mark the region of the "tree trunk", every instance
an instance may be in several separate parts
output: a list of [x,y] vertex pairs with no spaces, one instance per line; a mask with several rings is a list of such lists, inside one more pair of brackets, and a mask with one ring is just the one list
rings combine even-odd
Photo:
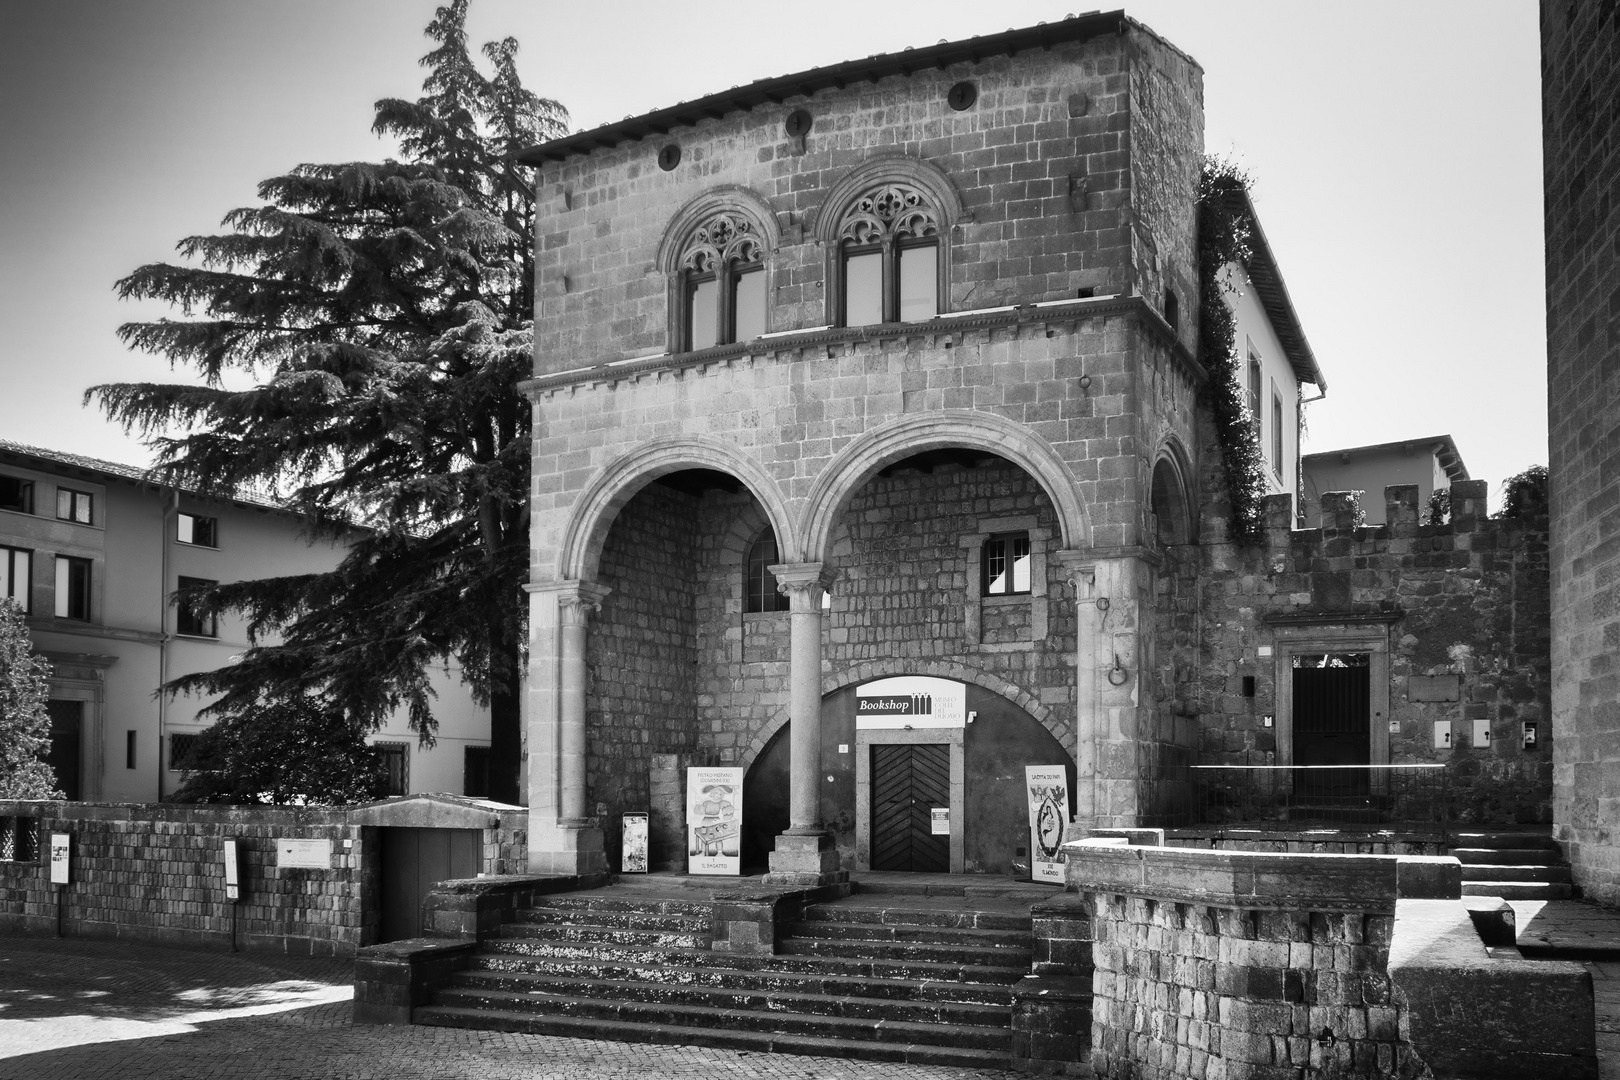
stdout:
[[521,657],[516,641],[497,620],[491,627],[492,642],[490,687],[491,747],[489,758],[488,797],[492,800],[514,804],[524,804],[520,787],[520,771],[522,758]]

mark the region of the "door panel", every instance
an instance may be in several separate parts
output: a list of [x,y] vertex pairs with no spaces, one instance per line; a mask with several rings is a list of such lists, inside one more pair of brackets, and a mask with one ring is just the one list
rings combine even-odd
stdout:
[[945,873],[950,870],[950,836],[932,834],[931,809],[950,806],[950,747],[944,744],[872,745],[870,865],[873,870]]
[[46,760],[55,773],[57,787],[63,791],[67,800],[74,801],[81,799],[82,728],[85,702],[77,700],[51,700],[47,704],[51,725],[51,740]]
[[481,859],[482,832],[469,829],[408,828],[386,827],[382,830],[382,892],[380,941],[385,942],[421,936],[421,902],[435,883],[443,880],[476,877]]
[[[1295,766],[1340,766],[1366,765],[1370,763],[1369,670],[1367,666],[1340,667],[1297,667],[1293,669],[1292,714]],[[1312,794],[1366,795],[1368,778],[1364,770],[1335,770],[1300,780]]]

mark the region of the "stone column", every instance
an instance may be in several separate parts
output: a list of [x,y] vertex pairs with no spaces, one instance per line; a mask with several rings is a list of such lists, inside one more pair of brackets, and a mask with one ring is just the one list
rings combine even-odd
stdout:
[[1052,560],[1074,590],[1076,618],[1076,679],[1074,744],[1070,747],[1076,764],[1075,820],[1089,829],[1095,824],[1098,736],[1095,654],[1096,624],[1095,589],[1096,567],[1088,552],[1081,550],[1064,550],[1053,553]]
[[529,761],[529,872],[545,874],[586,874],[607,870],[600,824],[588,816],[586,804],[586,637],[588,613],[599,608],[610,589],[591,582],[569,581],[526,586],[531,598]]
[[764,883],[772,885],[811,886],[847,880],[847,872],[841,870],[834,836],[823,827],[820,814],[821,718],[821,667],[822,595],[830,582],[821,562],[772,565],[780,591],[790,598],[790,671],[789,680],[790,754],[790,829],[777,837]]

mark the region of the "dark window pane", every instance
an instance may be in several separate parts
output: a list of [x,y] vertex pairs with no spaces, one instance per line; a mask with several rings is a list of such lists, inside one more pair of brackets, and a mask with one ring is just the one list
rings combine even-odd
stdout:
[[177,538],[179,542],[208,547],[217,547],[215,518],[182,513],[177,516]]
[[465,747],[464,768],[464,796],[485,798],[488,794],[488,781],[490,748],[482,746]]
[[[177,604],[177,633],[190,636],[217,637],[217,619],[213,614],[196,612],[182,595]],[[210,588],[217,584],[216,581],[186,577],[180,577],[177,582],[181,591]]]
[[51,743],[45,759],[55,774],[56,787],[64,792],[68,801],[81,799],[81,741],[85,702],[77,700],[52,700],[47,703],[51,726]]
[[1273,402],[1272,419],[1273,431],[1272,436],[1273,460],[1272,464],[1275,474],[1280,478],[1283,472],[1284,439],[1283,434],[1283,407],[1280,398],[1274,397]]
[[168,771],[180,771],[187,768],[187,760],[195,748],[197,737],[196,733],[172,733],[169,737],[169,755],[167,765]]
[[986,542],[984,550],[983,590],[986,595],[1003,595],[1007,590],[1007,544],[1005,540],[991,539]]
[[22,549],[0,548],[0,598],[9,597],[17,603],[25,614],[31,613],[31,552]]
[[57,617],[85,620],[90,619],[90,585],[91,563],[87,560],[57,555],[55,564],[56,578],[56,594],[55,613]]
[[776,580],[767,567],[778,563],[778,553],[773,530],[766,530],[753,544],[749,552],[747,575],[747,591],[745,611],[750,613],[783,611],[789,608],[789,598],[779,592]]
[[762,269],[756,269],[736,275],[733,284],[733,342],[748,342],[765,333],[765,275]]
[[870,325],[883,322],[882,269],[883,257],[880,251],[846,256],[844,263],[844,323],[848,326]]
[[33,487],[32,482],[9,476],[0,476],[0,509],[32,514],[32,499]]
[[375,745],[383,760],[386,778],[386,786],[385,795],[390,797],[408,794],[408,745],[401,743],[385,743]]
[[689,349],[694,351],[714,347],[718,342],[718,324],[719,314],[718,303],[719,291],[718,281],[712,279],[691,283],[688,287],[688,337]]
[[925,321],[934,318],[938,313],[938,247],[930,246],[902,248],[899,253],[899,319],[903,322]]

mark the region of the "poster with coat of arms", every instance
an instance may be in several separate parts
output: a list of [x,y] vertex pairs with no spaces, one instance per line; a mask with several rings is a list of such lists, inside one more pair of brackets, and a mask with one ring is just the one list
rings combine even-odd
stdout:
[[1065,766],[1026,766],[1026,784],[1029,802],[1031,875],[1034,881],[1064,884],[1064,864],[1060,861],[1060,850],[1068,821],[1068,796]]
[[743,768],[700,768],[688,768],[687,797],[687,830],[688,874],[741,875],[740,847],[741,837]]

